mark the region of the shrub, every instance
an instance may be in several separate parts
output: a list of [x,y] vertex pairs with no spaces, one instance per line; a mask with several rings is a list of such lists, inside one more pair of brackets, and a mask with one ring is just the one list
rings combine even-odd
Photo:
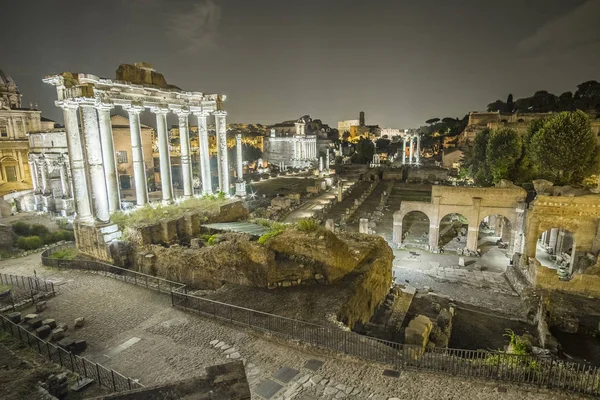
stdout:
[[297,224],[298,230],[305,232],[312,232],[317,230],[320,228],[320,224],[315,220],[311,218],[310,218],[299,220]]
[[259,244],[263,245],[267,243],[271,238],[275,237],[283,232],[283,230],[272,230],[268,232],[259,237],[258,242]]
[[33,224],[30,229],[30,233],[28,233],[32,236],[39,236],[41,237],[49,234],[49,231],[47,227],[43,225],[39,224]]
[[30,236],[24,237],[22,236],[18,238],[17,243],[17,247],[18,247],[24,250],[32,250],[37,249],[43,246],[43,242],[41,238],[38,236]]
[[51,254],[50,258],[57,259],[61,259],[70,260],[74,259],[77,255],[77,249],[75,248],[68,248],[70,249],[66,249],[58,251],[57,251]]
[[212,246],[216,244],[218,239],[216,235],[211,235],[208,239],[207,241],[207,245],[210,246]]
[[62,229],[51,233],[49,233],[43,237],[43,239],[44,243],[48,244],[55,243],[61,241],[73,241],[74,239],[74,234],[72,231],[66,230],[62,230]]
[[29,236],[30,234],[30,225],[23,222],[17,222],[13,224],[12,223],[12,228],[15,234],[19,235],[20,236]]

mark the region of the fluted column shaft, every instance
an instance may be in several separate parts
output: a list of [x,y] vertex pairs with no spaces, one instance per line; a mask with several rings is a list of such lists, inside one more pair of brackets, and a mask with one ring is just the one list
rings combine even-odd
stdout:
[[148,196],[146,172],[144,160],[139,113],[145,109],[142,107],[127,107],[126,110],[128,111],[129,117],[131,139],[132,149],[132,159],[134,176],[134,180],[136,196],[136,202],[138,206],[145,206],[148,202]]
[[38,174],[37,167],[37,163],[34,157],[30,154],[28,160],[31,175],[32,179],[33,190],[35,194],[38,194],[40,189],[39,187]]
[[83,133],[87,158],[88,169],[90,178],[91,193],[93,202],[94,217],[101,222],[110,222],[110,216],[108,200],[108,195],[104,170],[102,150],[97,111],[93,104],[83,104],[81,106]]
[[405,165],[406,163],[406,138],[403,138],[403,147],[402,164]]
[[226,194],[229,194],[229,175],[228,160],[226,134],[226,119],[227,111],[216,111],[214,114],[215,118],[217,141],[217,149],[219,182],[220,190]]
[[109,212],[113,213],[120,210],[120,192],[115,153],[111,119],[110,112],[112,105],[107,105],[103,104],[98,107],[98,112],[99,124],[102,148],[102,152],[105,176],[108,196],[109,208]]
[[45,157],[42,156],[38,161],[40,165],[41,175],[41,180],[42,192],[45,196],[46,195],[50,193],[48,178],[48,163]]
[[236,145],[237,167],[237,179],[238,181],[242,181],[243,175],[243,166],[242,145],[242,135],[237,133],[236,138]]
[[165,203],[170,203],[173,198],[173,193],[170,156],[166,117],[168,110],[164,109],[153,109],[152,112],[156,113],[158,147],[160,167],[162,198]]
[[413,165],[414,149],[414,137],[411,137],[410,139],[409,160],[409,164]]
[[62,198],[71,198],[70,189],[68,178],[68,161],[62,155],[59,161],[60,177],[62,193]]
[[208,138],[207,121],[208,112],[201,112],[196,114],[198,121],[199,151],[201,176],[202,182],[202,193],[205,195],[212,194],[212,180],[210,168],[210,159]]
[[85,161],[83,155],[83,150],[77,115],[78,106],[74,103],[66,102],[56,102],[63,110],[63,114],[67,139],[69,162],[73,186],[73,194],[77,217],[80,221],[89,221],[93,220],[90,198],[88,193],[87,178],[85,170]]
[[417,141],[416,146],[416,163],[419,163],[420,161],[420,136],[417,136],[416,141]]
[[180,147],[181,151],[181,163],[183,184],[184,194],[184,198],[188,198],[192,197],[193,193],[192,171],[191,167],[189,134],[188,121],[189,112],[181,110],[177,113],[179,122]]

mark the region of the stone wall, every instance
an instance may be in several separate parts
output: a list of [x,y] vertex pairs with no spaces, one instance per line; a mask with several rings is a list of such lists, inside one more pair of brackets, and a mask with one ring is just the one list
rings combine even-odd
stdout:
[[560,280],[556,270],[542,266],[537,259],[530,259],[530,263],[535,271],[535,286],[541,289],[562,291],[596,298],[600,297],[600,267],[598,264],[587,273],[583,274],[574,274],[569,281]]
[[161,385],[112,394],[95,398],[95,400],[175,400],[179,399],[212,400],[222,399],[235,400],[251,400],[251,394],[243,363],[240,361],[208,367],[206,367],[204,375],[194,378],[174,382]]
[[91,225],[75,222],[73,225],[76,244],[79,251],[84,254],[93,258],[110,263],[112,263],[113,259],[109,247],[105,241],[104,236],[98,227]]
[[213,215],[206,215],[204,211],[200,209],[188,212],[176,218],[166,218],[159,221],[141,226],[130,226],[125,229],[125,233],[130,239],[133,245],[137,247],[153,244],[171,244],[179,240],[185,240],[200,234],[202,223],[232,222],[248,218],[248,211],[241,200],[220,205],[219,212]]

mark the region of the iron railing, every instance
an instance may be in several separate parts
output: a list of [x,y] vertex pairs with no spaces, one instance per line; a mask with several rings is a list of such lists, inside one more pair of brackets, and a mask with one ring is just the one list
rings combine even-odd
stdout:
[[29,277],[0,273],[0,284],[10,288],[10,293],[5,297],[0,298],[0,311],[4,311],[8,309],[15,311],[17,307],[31,302],[36,303],[39,299],[55,295],[55,292],[53,283],[34,277]]
[[85,358],[67,351],[62,348],[40,338],[23,327],[14,323],[2,315],[0,315],[0,326],[3,331],[11,335],[15,339],[34,350],[51,361],[63,367],[68,369],[82,377],[86,377],[94,380],[100,385],[105,387],[114,392],[120,392],[145,387],[136,381],[124,376],[113,370],[91,361]]
[[[61,260],[49,258],[52,252],[61,249],[57,247],[46,251],[41,255],[44,265],[105,272],[108,276],[142,276],[162,282],[163,287],[168,286],[173,306],[188,310],[192,310],[206,316],[240,325],[287,340],[296,341],[323,349],[386,365],[396,369],[410,369],[419,370],[522,384],[527,384],[600,396],[600,368],[587,364],[556,359],[483,350],[432,348],[401,344],[366,336],[332,327],[322,326],[224,303],[188,294],[184,284],[165,280],[95,261]],[[127,282],[140,286],[140,279],[122,278]],[[155,286],[141,285],[157,290]],[[167,292],[158,288],[159,292]]]
[[73,242],[69,242],[46,250],[41,254],[42,263],[44,266],[61,269],[74,269],[95,272],[132,284],[163,293],[168,294],[173,290],[178,289],[185,288],[184,284],[153,276],[119,267],[103,262],[92,260],[75,260],[52,258],[52,254],[59,251],[76,247]]

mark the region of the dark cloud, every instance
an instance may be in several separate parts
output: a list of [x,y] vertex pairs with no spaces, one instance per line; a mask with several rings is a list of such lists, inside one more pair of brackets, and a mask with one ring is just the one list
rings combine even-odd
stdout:
[[205,48],[215,47],[217,43],[217,36],[221,15],[221,7],[212,0],[207,0],[200,2],[186,5],[177,11],[171,12],[165,22],[167,31],[172,38],[181,45],[182,50],[189,53],[195,53]]
[[523,52],[545,53],[576,52],[581,47],[588,48],[592,46],[600,44],[600,30],[598,26],[598,20],[600,16],[600,0],[589,0],[566,13],[542,25],[531,35],[525,38],[518,43],[518,49]]

